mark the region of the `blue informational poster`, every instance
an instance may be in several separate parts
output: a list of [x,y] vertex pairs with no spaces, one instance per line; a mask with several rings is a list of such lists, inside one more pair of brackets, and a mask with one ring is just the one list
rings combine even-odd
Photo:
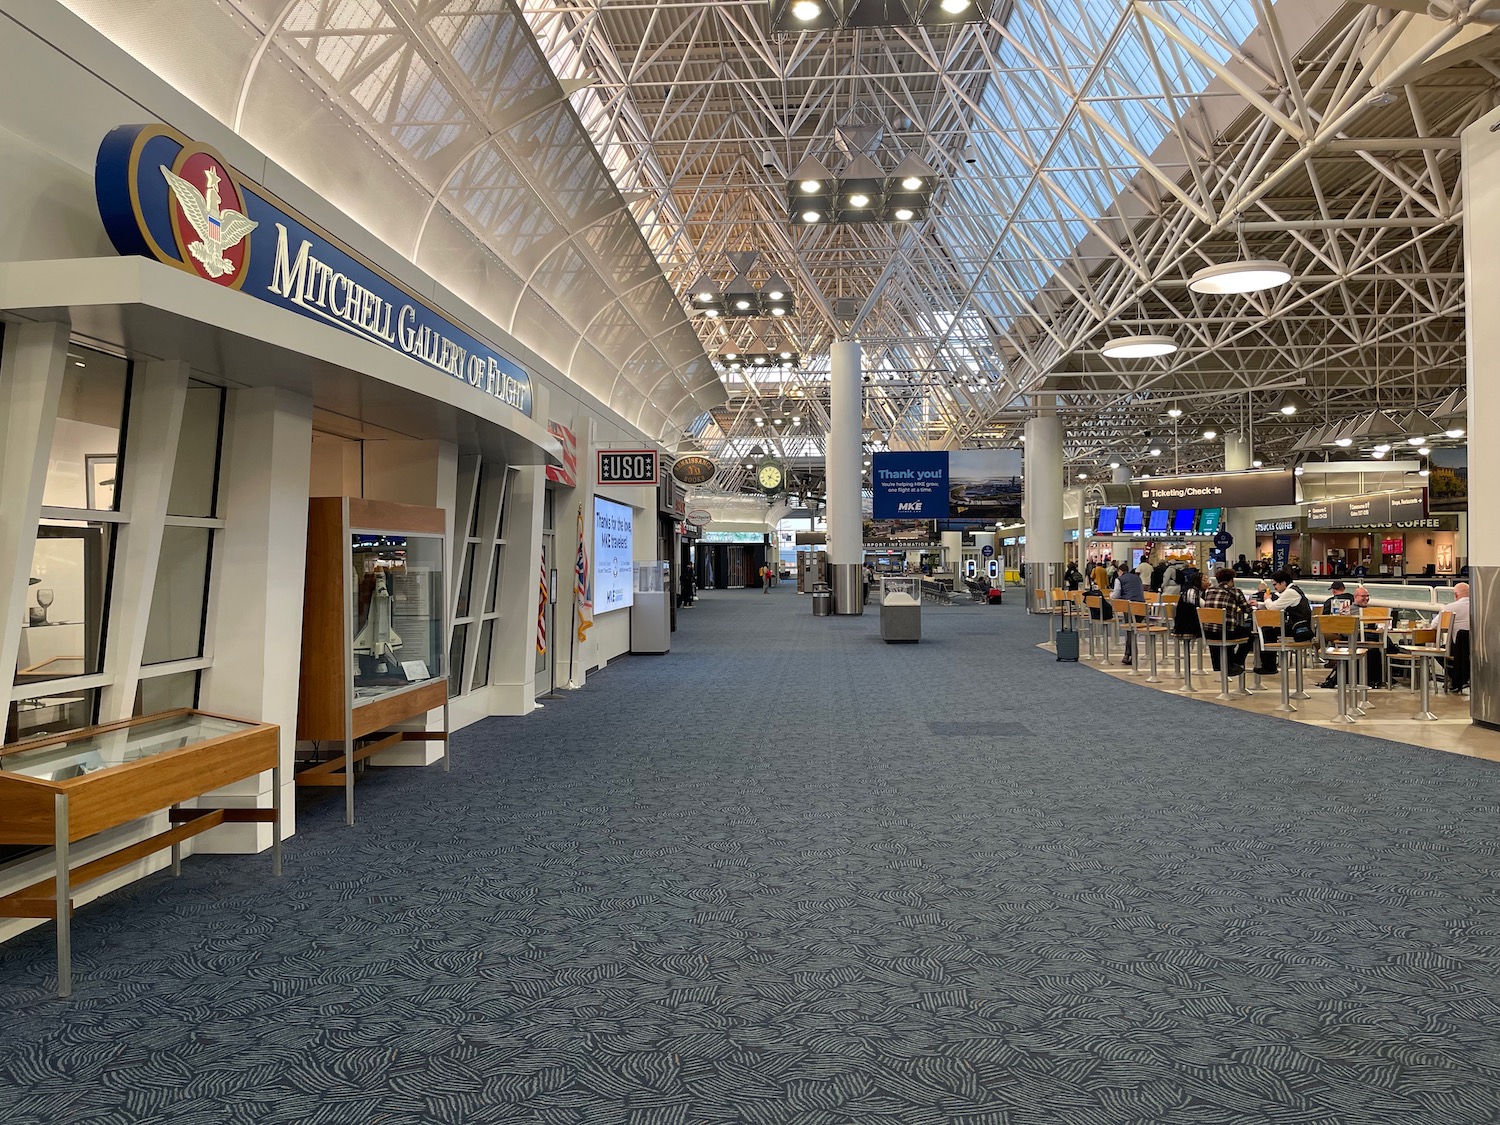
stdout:
[[936,519],[949,517],[949,454],[945,451],[925,452],[876,453],[872,458],[873,518],[877,520],[894,519]]
[[594,517],[594,611],[596,615],[631,606],[633,602],[633,508],[596,495]]
[[1211,535],[1218,531],[1221,522],[1222,508],[1207,508],[1202,510],[1199,522],[1198,533],[1204,535]]

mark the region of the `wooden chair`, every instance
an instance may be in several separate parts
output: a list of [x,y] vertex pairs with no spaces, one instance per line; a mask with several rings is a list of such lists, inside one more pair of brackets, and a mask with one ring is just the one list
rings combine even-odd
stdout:
[[1333,721],[1341,723],[1353,723],[1357,719],[1351,712],[1352,688],[1356,665],[1364,658],[1359,642],[1362,621],[1353,615],[1321,614],[1315,617],[1320,655],[1335,666],[1337,681],[1337,713]]
[[[1248,694],[1243,689],[1232,694],[1229,689],[1229,669],[1232,651],[1243,643],[1243,638],[1228,638],[1226,626],[1226,611],[1221,608],[1200,606],[1198,610],[1201,639],[1205,648],[1219,650],[1221,692],[1214,698],[1226,700],[1234,699],[1238,695]],[[1219,635],[1215,638],[1209,635],[1209,629],[1216,629]]]

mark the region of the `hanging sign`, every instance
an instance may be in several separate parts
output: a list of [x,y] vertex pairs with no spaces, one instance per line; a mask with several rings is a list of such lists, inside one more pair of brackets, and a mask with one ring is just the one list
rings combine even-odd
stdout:
[[699,508],[687,511],[686,518],[689,523],[702,527],[706,527],[712,523],[712,514],[706,509]]
[[1295,476],[1291,469],[1202,474],[1191,476],[1149,478],[1140,482],[1141,507],[1178,509],[1213,507],[1254,507],[1296,503]]
[[102,141],[96,160],[95,189],[101,220],[119,254],[145,256],[407,356],[529,416],[533,393],[528,372],[489,343],[258,184],[239,175],[217,152],[164,125],[125,125],[112,130]]
[[1371,494],[1340,498],[1306,506],[1305,523],[1308,528],[1375,529],[1394,527],[1420,528],[1427,526],[1425,489],[1408,489],[1395,492]]
[[920,519],[943,518],[949,516],[949,463],[947,451],[925,452],[878,453],[872,457],[873,519]]
[[716,472],[716,464],[712,458],[698,454],[688,454],[677,458],[672,467],[672,474],[679,482],[689,485],[699,485],[707,483],[713,478]]
[[656,485],[658,478],[657,451],[648,449],[631,450],[598,450],[597,455],[597,483],[601,485]]

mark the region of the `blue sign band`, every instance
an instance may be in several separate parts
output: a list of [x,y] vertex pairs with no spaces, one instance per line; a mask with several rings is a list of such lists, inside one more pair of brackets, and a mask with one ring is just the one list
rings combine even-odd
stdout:
[[[162,170],[174,168],[187,150],[210,153],[231,175],[253,229],[244,236],[244,265],[231,284],[243,293],[408,356],[530,416],[532,409],[532,383],[525,369],[260,186],[239,177],[211,151],[164,126],[133,125],[115,128],[101,143],[96,162],[96,196],[106,231],[119,254],[146,256],[203,276],[192,260],[185,260],[178,247],[173,190]],[[209,211],[204,229],[218,230],[217,212]]]

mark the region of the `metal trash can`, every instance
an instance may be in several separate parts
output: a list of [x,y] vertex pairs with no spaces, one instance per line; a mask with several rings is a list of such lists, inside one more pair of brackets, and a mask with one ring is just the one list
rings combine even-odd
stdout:
[[812,591],[812,608],[814,616],[832,616],[832,595],[829,586],[823,583],[816,583]]

